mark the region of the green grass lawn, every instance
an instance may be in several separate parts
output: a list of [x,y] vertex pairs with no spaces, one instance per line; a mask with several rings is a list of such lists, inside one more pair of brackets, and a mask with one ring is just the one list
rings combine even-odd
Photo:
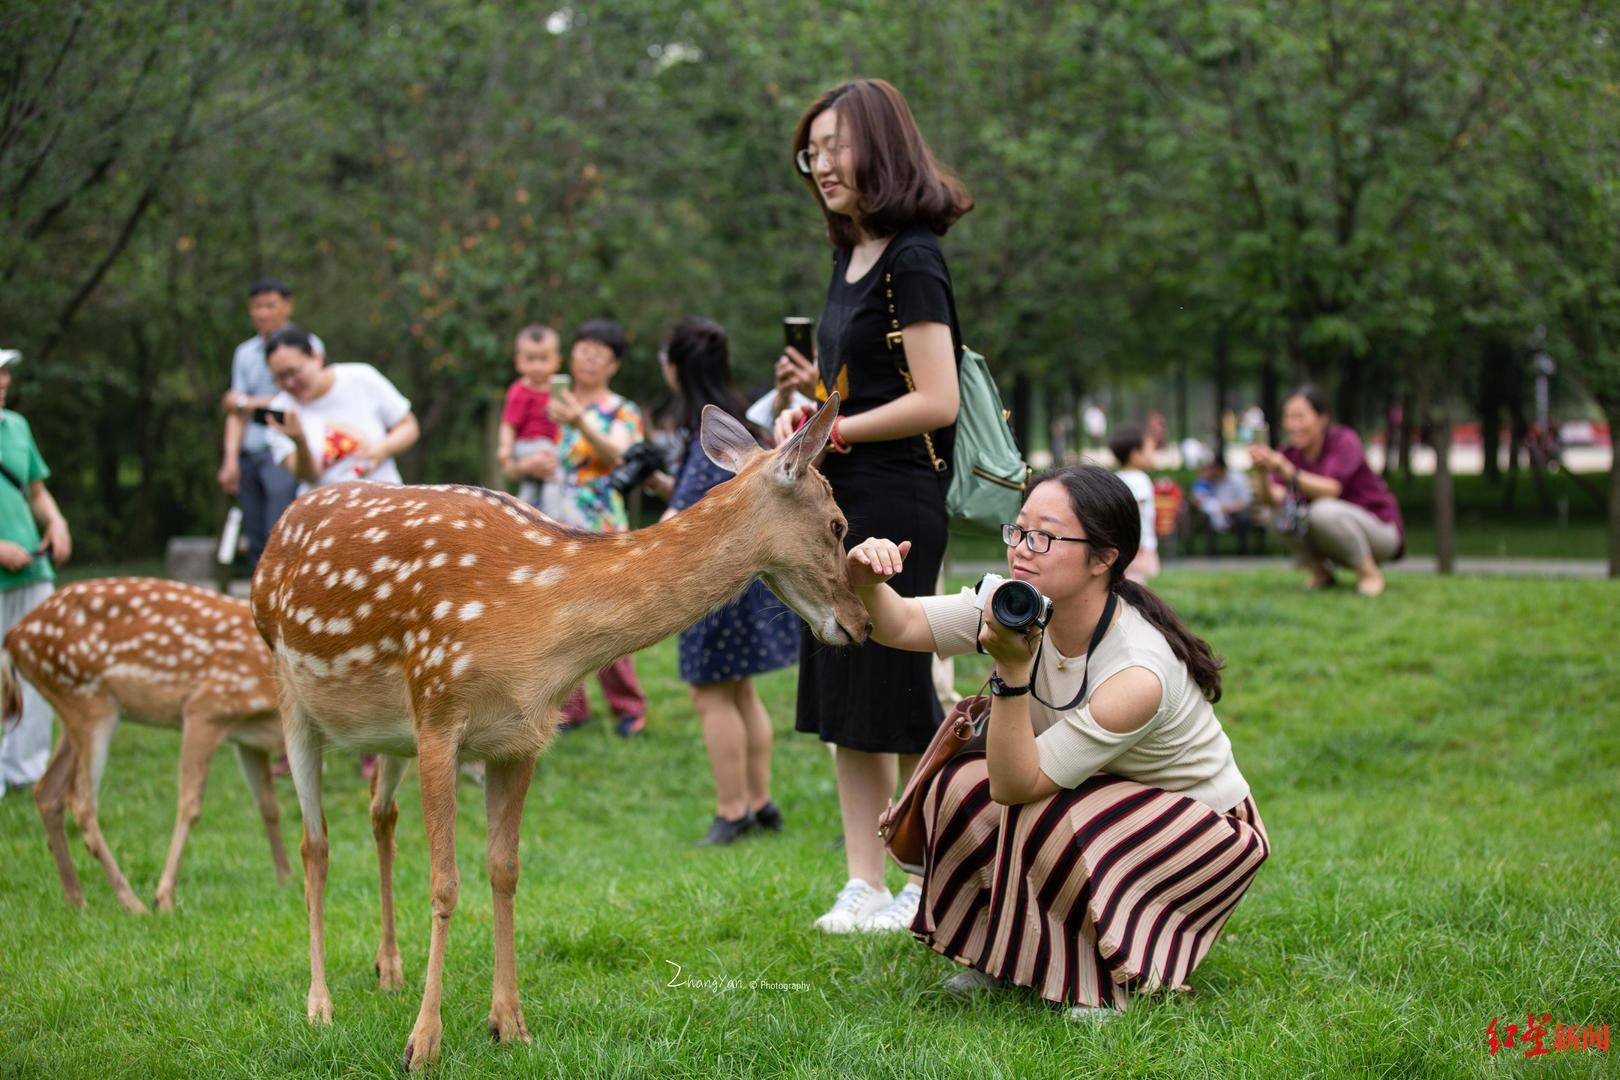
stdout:
[[[1620,1073],[1610,1054],[1488,1055],[1484,1029],[1493,1016],[1521,1023],[1528,1009],[1568,1024],[1620,1024],[1620,736],[1619,593],[1613,584],[1397,577],[1380,603],[1341,593],[1307,597],[1287,572],[1177,575],[1163,577],[1163,591],[1229,661],[1221,715],[1269,829],[1275,851],[1185,995],[1146,999],[1107,1027],[1078,1027],[1022,991],[958,1001],[937,989],[953,965],[908,938],[826,938],[809,926],[844,880],[831,761],[817,741],[791,733],[792,673],[762,680],[778,734],[775,793],[789,830],[722,850],[693,849],[713,810],[706,761],[670,642],[642,654],[638,666],[655,707],[646,738],[624,744],[600,721],[564,739],[542,760],[525,814],[517,925],[519,975],[532,1047],[496,1047],[484,1031],[492,970],[481,792],[463,784],[457,848],[463,884],[445,977],[443,1076],[667,1076],[1587,1076]],[[181,876],[178,912],[144,919],[125,915],[74,834],[87,910],[64,905],[31,798],[16,792],[1,800],[0,1076],[393,1076],[417,1008],[428,943],[427,861],[413,770],[402,789],[397,884],[407,991],[383,995],[373,985],[377,888],[364,785],[352,755],[329,758],[326,807],[334,853],[326,906],[334,1026],[306,1026],[307,937],[299,884],[276,888],[256,814],[227,752],[222,755]],[[178,738],[127,724],[115,738],[102,796],[102,824],[138,892],[151,899],[171,822]],[[285,830],[295,852],[298,815],[289,781],[280,780]],[[958,671],[964,689],[982,674],[977,657]]]

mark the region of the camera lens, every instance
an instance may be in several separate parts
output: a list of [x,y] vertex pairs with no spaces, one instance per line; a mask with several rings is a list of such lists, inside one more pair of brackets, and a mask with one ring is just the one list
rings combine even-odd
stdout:
[[1025,630],[1036,623],[1042,604],[1042,596],[1031,584],[1018,580],[1010,580],[1000,584],[992,598],[992,613],[997,622],[1011,630]]

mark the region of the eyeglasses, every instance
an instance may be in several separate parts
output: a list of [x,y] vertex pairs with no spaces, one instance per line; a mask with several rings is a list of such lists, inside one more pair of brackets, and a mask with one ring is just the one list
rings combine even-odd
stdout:
[[849,149],[848,144],[841,144],[824,148],[806,147],[798,151],[795,156],[796,166],[802,174],[810,175],[824,158],[830,166],[836,167],[838,158],[843,152]]
[[1016,548],[1021,542],[1032,553],[1041,554],[1049,552],[1053,540],[1068,542],[1089,543],[1088,538],[1076,538],[1056,536],[1041,530],[1026,530],[1015,524],[1003,524],[1000,534],[1005,545],[1010,548]]

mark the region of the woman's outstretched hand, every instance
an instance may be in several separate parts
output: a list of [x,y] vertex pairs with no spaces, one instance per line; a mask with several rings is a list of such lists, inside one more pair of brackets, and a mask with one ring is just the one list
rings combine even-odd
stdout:
[[852,586],[858,589],[871,588],[888,580],[901,571],[904,561],[912,546],[911,541],[903,541],[897,545],[890,540],[874,537],[864,541],[847,554],[848,575]]

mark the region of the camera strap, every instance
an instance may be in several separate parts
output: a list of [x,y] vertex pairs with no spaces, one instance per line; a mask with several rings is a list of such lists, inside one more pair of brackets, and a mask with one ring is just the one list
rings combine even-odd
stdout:
[[1104,609],[1091,638],[1086,655],[1083,680],[1078,692],[1070,702],[1060,707],[1047,702],[1040,698],[1034,687],[1034,681],[1040,670],[1040,658],[1044,647],[1045,635],[1043,631],[1041,644],[1037,648],[1035,662],[1030,681],[1031,696],[1042,705],[1059,712],[1066,712],[1076,707],[1085,697],[1089,683],[1089,660],[1110,626],[1117,607],[1118,594],[1114,589],[1110,589]]

